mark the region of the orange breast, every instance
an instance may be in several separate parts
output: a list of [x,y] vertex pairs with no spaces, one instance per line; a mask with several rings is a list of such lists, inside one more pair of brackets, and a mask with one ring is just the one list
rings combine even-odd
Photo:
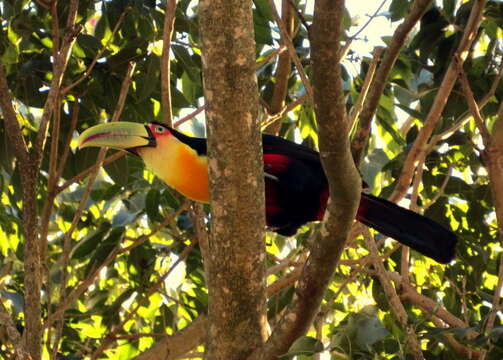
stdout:
[[168,185],[172,187],[190,199],[201,202],[209,202],[208,172],[207,163],[207,158],[204,156],[199,156],[195,150],[180,142],[172,136],[167,136],[157,139],[157,146],[154,148],[148,147],[140,148],[137,150],[147,166],[153,172]]
[[201,202],[209,202],[208,170],[206,157],[195,156],[194,151],[186,147],[180,147],[177,152],[176,163],[179,165],[178,170],[178,176],[173,181],[172,186],[180,192],[189,198]]

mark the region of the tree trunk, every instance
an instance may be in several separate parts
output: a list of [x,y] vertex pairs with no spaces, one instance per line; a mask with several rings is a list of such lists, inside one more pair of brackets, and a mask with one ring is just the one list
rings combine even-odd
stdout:
[[256,348],[262,344],[265,338],[266,305],[265,288],[265,247],[263,231],[265,225],[263,168],[260,129],[257,117],[258,109],[257,85],[255,71],[255,49],[251,1],[247,0],[232,1],[214,0],[202,0],[199,8],[202,40],[204,85],[208,131],[208,142],[211,208],[211,232],[207,257],[207,276],[209,297],[208,314],[209,321],[206,354],[206,359],[244,359]]

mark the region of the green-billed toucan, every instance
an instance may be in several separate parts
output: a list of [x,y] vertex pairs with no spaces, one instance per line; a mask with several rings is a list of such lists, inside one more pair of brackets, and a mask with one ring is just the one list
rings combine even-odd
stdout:
[[[83,132],[79,138],[79,147],[104,146],[127,151],[141,157],[147,166],[164,182],[189,198],[201,202],[209,202],[209,196],[206,139],[187,136],[163,124],[155,122],[144,125],[139,123],[123,122],[112,122],[92,127]],[[308,222],[321,220],[324,215],[329,195],[327,181],[318,153],[310,148],[276,136],[264,134],[262,139],[265,180],[266,214],[267,225],[274,231],[282,235],[289,236],[294,235],[300,226]],[[457,239],[453,233],[434,221],[386,200],[362,192],[357,215],[357,220],[441,263],[450,262],[454,257]]]

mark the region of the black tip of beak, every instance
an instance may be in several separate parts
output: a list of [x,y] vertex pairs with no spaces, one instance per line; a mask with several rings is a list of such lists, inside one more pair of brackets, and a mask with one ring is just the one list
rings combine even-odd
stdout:
[[149,126],[147,125],[145,125],[145,128],[148,134],[148,136],[147,137],[143,137],[149,142],[148,145],[145,146],[149,147],[155,147],[156,145],[156,139],[151,130]]

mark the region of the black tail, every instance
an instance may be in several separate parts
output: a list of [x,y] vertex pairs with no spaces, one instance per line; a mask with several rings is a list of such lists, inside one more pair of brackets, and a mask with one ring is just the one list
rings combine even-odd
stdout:
[[441,263],[447,263],[454,259],[457,239],[455,234],[441,225],[428,218],[383,199],[367,194],[362,193],[357,216],[357,220],[368,226],[373,228],[385,235],[390,237],[435,260]]

